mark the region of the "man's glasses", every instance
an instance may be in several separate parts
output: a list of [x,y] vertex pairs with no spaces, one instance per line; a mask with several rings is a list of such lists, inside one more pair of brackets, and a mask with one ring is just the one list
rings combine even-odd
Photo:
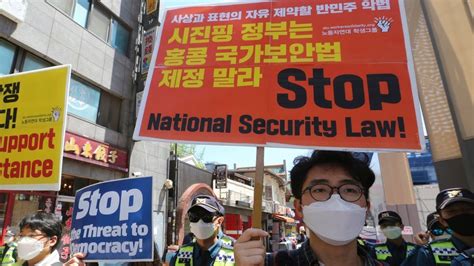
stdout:
[[338,187],[334,187],[324,184],[318,184],[308,187],[304,191],[303,189],[303,194],[309,191],[312,198],[317,201],[327,201],[331,197],[335,189],[342,199],[349,202],[354,202],[360,199],[363,193],[364,193],[364,189],[357,185],[353,184],[344,184]]
[[213,222],[214,218],[216,215],[213,213],[197,213],[189,212],[188,215],[190,222],[195,223],[199,221],[201,218],[205,223],[209,223]]

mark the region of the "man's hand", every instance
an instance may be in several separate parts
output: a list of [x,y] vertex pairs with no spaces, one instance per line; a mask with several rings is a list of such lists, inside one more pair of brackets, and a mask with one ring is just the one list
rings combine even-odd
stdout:
[[237,266],[243,265],[264,265],[265,255],[265,247],[260,237],[264,237],[268,236],[268,233],[260,229],[251,228],[245,231],[239,238],[236,242],[234,246],[234,253],[236,264]]
[[428,244],[429,240],[429,234],[426,232],[420,232],[414,236],[414,242],[418,245],[423,245]]
[[75,253],[71,258],[70,260],[63,264],[63,266],[84,266],[86,265],[83,261],[82,259],[86,256],[85,255],[81,253]]

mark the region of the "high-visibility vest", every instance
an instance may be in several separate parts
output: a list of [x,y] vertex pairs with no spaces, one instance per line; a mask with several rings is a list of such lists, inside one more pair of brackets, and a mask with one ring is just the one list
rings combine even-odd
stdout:
[[[385,261],[390,257],[392,256],[386,244],[380,244],[382,245],[377,245],[373,248],[375,248],[376,259],[380,261]],[[410,243],[407,243],[407,248],[405,257],[414,249],[415,249],[416,246]]]
[[438,240],[440,241],[430,242],[429,246],[431,250],[435,261],[437,265],[450,265],[452,260],[459,255],[459,253],[457,249],[454,245],[450,240]]
[[232,238],[224,234],[220,239],[222,241],[223,245],[225,245],[233,247],[234,245],[235,240]]
[[[235,266],[234,252],[232,247],[228,246],[221,246],[221,247],[213,264],[215,266]],[[194,244],[181,247],[178,251],[177,257],[176,259],[175,266],[193,266],[193,254]]]
[[[20,265],[22,264],[16,263],[14,256],[14,250],[17,248],[14,246],[5,246],[5,245],[0,247],[0,254],[3,254],[3,257],[1,261],[0,260],[0,265],[5,266],[11,266]],[[4,252],[6,247],[8,247],[8,248],[5,253],[2,252]]]
[[[219,239],[222,241],[223,245],[225,245],[233,247],[235,242],[235,239],[232,238],[227,235],[223,234],[222,235]],[[193,237],[192,242],[193,243],[195,243],[197,241],[195,237]]]

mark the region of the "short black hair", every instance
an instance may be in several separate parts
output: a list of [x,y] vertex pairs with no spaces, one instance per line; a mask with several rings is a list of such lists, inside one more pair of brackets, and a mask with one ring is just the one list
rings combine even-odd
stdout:
[[365,153],[357,152],[357,153],[338,151],[317,151],[315,150],[310,157],[300,156],[294,159],[294,166],[290,172],[292,194],[297,199],[301,199],[302,195],[302,187],[307,177],[307,175],[310,169],[316,166],[327,165],[331,165],[338,166],[345,170],[352,177],[357,181],[360,182],[364,189],[364,194],[367,200],[369,197],[369,189],[375,181],[375,173],[369,168],[370,161],[369,156]]
[[26,227],[30,228],[32,230],[38,230],[45,234],[48,238],[49,237],[57,236],[57,241],[55,245],[51,249],[52,252],[58,246],[61,239],[62,232],[62,228],[61,221],[52,214],[43,212],[39,212],[34,214],[26,216],[21,221],[19,225],[20,229],[21,230]]

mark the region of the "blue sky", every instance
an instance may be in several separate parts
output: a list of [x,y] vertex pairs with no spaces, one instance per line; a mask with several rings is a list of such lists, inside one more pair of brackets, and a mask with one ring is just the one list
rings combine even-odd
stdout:
[[[197,145],[198,154],[204,149],[203,158],[204,162],[217,162],[227,164],[232,169],[235,163],[238,167],[251,166],[255,166],[256,156],[256,147],[227,146],[215,145]],[[293,163],[293,159],[298,156],[303,155],[308,156],[312,150],[306,149],[271,148],[265,148],[264,155],[265,165],[280,164],[286,159],[287,171],[291,170]]]

